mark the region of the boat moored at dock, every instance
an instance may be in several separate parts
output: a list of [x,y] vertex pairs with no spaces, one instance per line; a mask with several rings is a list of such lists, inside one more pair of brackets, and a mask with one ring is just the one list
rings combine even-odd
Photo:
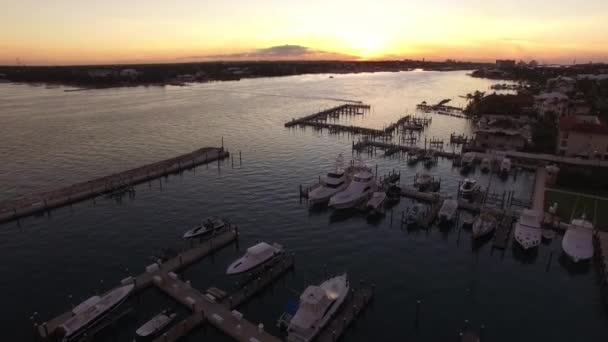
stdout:
[[465,174],[471,171],[473,167],[475,158],[475,153],[473,152],[467,152],[462,155],[461,160],[461,173]]
[[211,234],[226,227],[228,223],[224,220],[220,218],[211,216],[202,220],[201,224],[187,231],[183,236],[184,239],[188,239],[206,236]]
[[104,318],[127,299],[128,296],[134,288],[133,284],[122,286],[110,291],[102,296],[95,296],[86,300],[72,309],[73,316],[68,319],[58,328],[64,342],[75,340],[93,326]]
[[376,183],[371,172],[364,171],[356,173],[348,187],[343,191],[338,193],[330,198],[329,205],[330,206],[336,209],[345,209],[352,208],[360,204],[369,198],[376,189]]
[[497,223],[496,217],[492,214],[488,212],[482,212],[477,218],[473,224],[472,229],[472,235],[474,239],[478,239],[489,235],[495,231]]
[[542,212],[528,209],[524,209],[521,214],[515,228],[514,235],[516,242],[525,250],[527,250],[539,246],[542,240],[542,229],[541,224],[543,216]]
[[593,225],[591,222],[587,221],[585,215],[579,219],[574,219],[569,226],[562,240],[562,247],[566,255],[575,262],[587,260],[592,258],[594,253],[593,238]]
[[500,169],[500,176],[504,178],[506,178],[509,174],[510,171],[512,167],[512,164],[511,159],[505,157],[501,162]]
[[480,187],[475,179],[467,178],[466,178],[461,185],[459,189],[460,193],[460,195],[464,198],[470,198],[472,197],[474,193],[478,191]]
[[160,313],[148,321],[136,330],[136,334],[141,337],[151,337],[157,334],[161,331],[166,327],[176,318],[177,314],[169,310],[165,310]]
[[308,342],[313,340],[327,323],[331,320],[346,298],[349,292],[349,283],[347,274],[343,274],[329,279],[318,285],[308,286],[300,297],[299,307],[289,323],[287,341],[290,342]]
[[284,250],[282,246],[276,243],[271,245],[265,242],[262,242],[248,248],[244,256],[236,260],[228,267],[227,272],[228,275],[234,275],[250,271],[264,264],[283,252]]
[[443,202],[438,215],[440,224],[449,224],[453,222],[456,217],[456,213],[458,208],[458,201],[453,199],[447,199],[443,201]]

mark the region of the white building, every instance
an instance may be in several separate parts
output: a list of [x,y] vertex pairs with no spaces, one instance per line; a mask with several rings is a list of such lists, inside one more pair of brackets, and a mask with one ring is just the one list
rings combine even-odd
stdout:
[[535,96],[534,102],[534,106],[539,116],[543,117],[546,113],[551,112],[555,113],[559,117],[566,115],[568,115],[569,105],[569,98],[566,94],[559,92],[550,92],[546,93],[542,93],[539,95]]
[[564,156],[578,157],[586,159],[601,159],[608,160],[608,125],[600,120],[597,116],[565,116],[560,119],[559,128],[557,154]]
[[140,74],[141,73],[134,69],[124,69],[120,71],[120,77],[125,78],[137,78]]

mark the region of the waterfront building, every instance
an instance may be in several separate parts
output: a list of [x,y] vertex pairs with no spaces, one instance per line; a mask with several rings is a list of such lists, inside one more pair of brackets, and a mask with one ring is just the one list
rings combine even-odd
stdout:
[[608,160],[608,125],[596,116],[586,115],[573,115],[571,116],[565,116],[560,119],[557,149],[557,154],[564,156],[578,157],[586,159],[601,159]]

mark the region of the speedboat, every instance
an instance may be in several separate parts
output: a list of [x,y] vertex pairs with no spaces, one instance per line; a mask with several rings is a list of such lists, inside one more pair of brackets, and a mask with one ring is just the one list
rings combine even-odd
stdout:
[[314,205],[328,202],[331,197],[336,194],[344,190],[347,186],[347,181],[346,176],[344,170],[335,170],[337,171],[330,172],[326,175],[320,186],[314,188],[308,192],[308,199],[310,204]]
[[370,210],[370,215],[384,214],[384,207],[385,201],[387,198],[387,196],[385,192],[374,192],[371,197],[369,201],[367,203],[367,209]]
[[495,216],[487,212],[482,212],[473,224],[472,229],[472,233],[474,240],[488,235],[494,231],[497,225],[497,221]]
[[460,193],[462,197],[466,198],[470,198],[474,193],[478,191],[480,187],[479,186],[476,180],[468,178],[466,178],[463,182],[460,187]]
[[487,173],[491,171],[491,162],[489,158],[483,158],[480,165],[480,168],[483,173]]
[[176,318],[177,314],[169,310],[165,310],[160,313],[148,321],[136,330],[136,334],[141,337],[150,337],[156,335],[172,322]]
[[467,152],[462,155],[461,160],[461,172],[464,173],[468,173],[472,168],[474,163],[475,157],[475,153],[473,152]]
[[510,159],[505,157],[502,161],[500,167],[500,175],[503,177],[507,177],[511,169],[512,165],[512,164]]
[[541,224],[543,217],[543,212],[535,210],[524,209],[521,214],[514,231],[514,236],[519,245],[526,250],[540,245],[542,238],[542,229]]
[[272,245],[265,242],[261,242],[247,249],[245,255],[235,261],[228,267],[227,272],[228,275],[233,275],[247,272],[269,261],[276,256],[283,252],[283,247],[276,243]]
[[201,224],[187,231],[183,236],[184,239],[188,239],[192,238],[199,237],[212,233],[225,227],[227,223],[223,220],[219,218],[211,216],[206,218],[202,220]]
[[444,200],[439,212],[438,216],[439,216],[440,223],[445,224],[447,224],[453,222],[454,218],[455,218],[458,207],[458,201],[454,199],[448,199]]
[[425,152],[425,151],[421,149],[419,150],[415,150],[408,153],[408,165],[414,165],[416,164],[424,158]]
[[355,207],[369,198],[374,191],[376,187],[375,181],[371,172],[364,171],[356,174],[351,182],[345,190],[331,197],[328,205],[337,209],[345,209]]
[[591,222],[587,221],[584,215],[581,219],[573,219],[565,234],[562,241],[562,247],[565,253],[575,262],[586,260],[591,258],[594,254],[593,239],[593,230],[594,228]]
[[421,172],[423,173],[417,173],[415,179],[414,185],[420,192],[424,192],[430,188],[433,182],[433,178],[430,174],[426,172]]
[[312,341],[331,319],[344,302],[349,292],[349,283],[347,275],[345,274],[324,281],[319,286],[313,285],[307,287],[300,297],[299,307],[290,322],[287,331],[288,335],[287,342],[307,342]]
[[72,316],[59,326],[59,331],[63,336],[62,341],[70,341],[74,340],[83,334],[86,330],[90,328],[100,321],[126,300],[128,296],[134,288],[134,284],[128,284],[117,288],[108,292],[102,296],[94,296],[86,300],[72,309]]

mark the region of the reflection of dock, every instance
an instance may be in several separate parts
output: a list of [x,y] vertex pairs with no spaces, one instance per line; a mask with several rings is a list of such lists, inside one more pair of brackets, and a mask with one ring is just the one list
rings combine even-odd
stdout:
[[134,185],[141,183],[163,176],[214,161],[229,157],[229,153],[222,148],[203,148],[193,152],[173,158],[103,177],[65,187],[57,190],[27,196],[14,200],[0,202],[0,222],[8,221],[47,211],[51,209],[67,205],[104,194],[113,194],[128,191]]

